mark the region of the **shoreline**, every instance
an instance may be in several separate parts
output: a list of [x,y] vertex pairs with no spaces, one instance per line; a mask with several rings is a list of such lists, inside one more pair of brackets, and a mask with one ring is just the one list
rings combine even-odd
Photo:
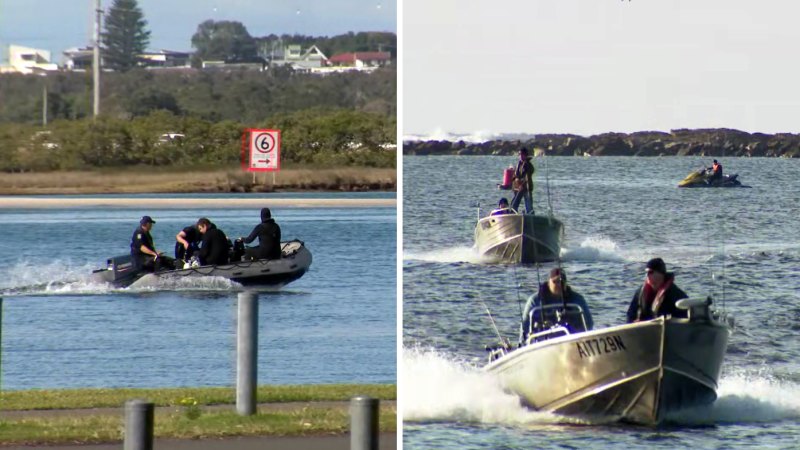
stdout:
[[0,197],[0,209],[40,209],[94,207],[124,208],[129,207],[146,207],[150,209],[192,209],[212,207],[217,208],[243,209],[269,207],[294,208],[356,208],[373,207],[396,208],[397,199],[314,199],[280,198],[276,199],[262,198],[231,198],[225,199],[203,198],[106,198],[98,197],[76,198],[46,198],[26,196],[17,197]]

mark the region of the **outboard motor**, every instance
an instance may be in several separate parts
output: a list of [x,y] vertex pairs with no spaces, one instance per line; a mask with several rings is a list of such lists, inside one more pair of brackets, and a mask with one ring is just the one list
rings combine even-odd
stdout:
[[237,262],[241,261],[245,253],[245,246],[243,240],[240,238],[235,240],[232,247],[231,262]]

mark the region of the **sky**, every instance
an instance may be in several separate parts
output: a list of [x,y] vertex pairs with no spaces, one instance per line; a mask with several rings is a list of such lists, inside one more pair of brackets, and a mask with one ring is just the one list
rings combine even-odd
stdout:
[[800,2],[789,0],[752,1],[732,0],[556,0],[435,0],[402,0],[402,119],[404,135],[432,136],[445,132],[470,134],[503,133],[574,133],[579,135],[684,128],[733,128],[750,132],[800,132],[800,60],[797,49],[800,42]]
[[[244,24],[250,34],[255,37],[284,33],[320,36],[331,36],[352,31],[382,31],[397,32],[397,0],[138,0],[151,33],[150,50],[191,51],[191,38],[199,24],[208,19],[238,21]],[[54,61],[60,62],[61,54],[66,48],[87,46],[92,40],[95,0],[0,0],[0,61],[7,62],[7,46],[13,44],[49,50]],[[101,0],[101,7],[107,11],[112,4],[113,0]]]

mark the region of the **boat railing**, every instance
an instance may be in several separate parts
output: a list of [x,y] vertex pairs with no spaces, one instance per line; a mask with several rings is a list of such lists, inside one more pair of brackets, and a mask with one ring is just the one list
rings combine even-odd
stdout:
[[525,344],[546,340],[565,335],[587,331],[588,327],[586,323],[585,315],[582,307],[576,304],[569,303],[565,304],[553,304],[533,307],[529,314],[529,324],[528,337]]

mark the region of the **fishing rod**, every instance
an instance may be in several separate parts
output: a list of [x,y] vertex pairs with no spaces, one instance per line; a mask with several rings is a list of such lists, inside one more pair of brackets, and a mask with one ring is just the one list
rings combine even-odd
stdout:
[[484,301],[483,302],[482,296],[479,291],[477,294],[479,300],[483,306],[490,320],[492,326],[495,332],[499,339],[501,344],[505,349],[509,350],[511,347],[510,343],[507,338],[503,337],[499,330],[493,317],[488,307]]

